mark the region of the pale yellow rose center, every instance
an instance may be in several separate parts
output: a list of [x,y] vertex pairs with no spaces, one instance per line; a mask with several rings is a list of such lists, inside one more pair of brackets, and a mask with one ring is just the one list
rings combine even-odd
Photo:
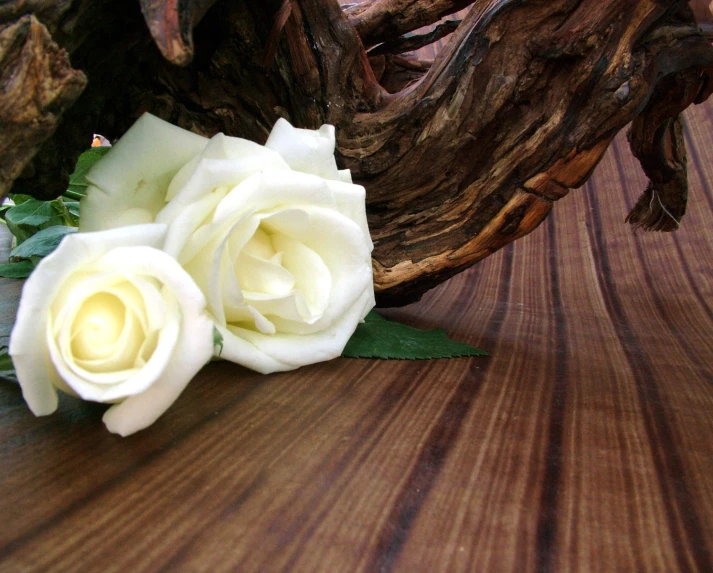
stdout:
[[236,277],[243,290],[269,295],[280,296],[289,294],[295,286],[295,278],[291,272],[283,266],[283,252],[275,250],[273,242],[273,235],[262,228],[258,229],[242,250],[234,266]]
[[94,360],[105,357],[107,349],[115,345],[124,328],[126,315],[126,308],[116,296],[105,293],[98,293],[85,301],[75,318],[72,330],[72,352],[75,358],[82,360]]
[[[62,290],[58,303],[60,315],[53,320],[53,334],[66,363],[80,376],[82,371],[89,373],[120,373],[117,379],[125,378],[146,364],[155,350],[158,340],[158,331],[162,325],[163,302],[153,281],[139,280],[121,280],[120,275],[104,275],[104,285],[93,292],[81,288],[87,283],[79,276]],[[110,383],[117,382],[113,377]]]

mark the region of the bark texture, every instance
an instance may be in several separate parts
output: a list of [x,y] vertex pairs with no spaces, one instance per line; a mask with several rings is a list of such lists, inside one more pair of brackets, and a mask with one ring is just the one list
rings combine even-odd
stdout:
[[47,28],[32,15],[25,15],[0,30],[0,130],[0,198],[9,190],[14,180],[21,174],[44,141],[56,130],[63,114],[77,99],[86,85],[86,78],[82,73],[71,68],[66,52],[53,43]]
[[[338,160],[367,190],[367,206],[374,243],[375,288],[381,305],[403,304],[538,226],[558,199],[587,179],[616,133],[632,121],[631,146],[652,181],[628,220],[645,229],[671,230],[680,225],[688,190],[679,112],[711,95],[713,48],[683,0],[377,0],[342,9],[336,2],[313,0],[192,0],[90,1],[12,0],[0,8],[0,60],[36,72],[15,95],[5,96],[15,74],[2,72],[3,113],[20,118],[29,105],[22,94],[45,93],[36,115],[51,113],[51,121],[24,133],[1,115],[0,148],[16,151],[0,158],[0,192],[15,179],[13,191],[48,197],[61,193],[77,156],[95,130],[114,140],[145,110],[206,136],[220,131],[262,142],[279,116],[300,127],[315,128],[326,121],[337,126]],[[44,69],[14,55],[22,25],[32,27]],[[447,45],[432,62],[401,53],[439,38],[449,33]],[[471,5],[459,25],[440,21],[446,15]],[[434,25],[432,31],[415,31],[423,25]]]

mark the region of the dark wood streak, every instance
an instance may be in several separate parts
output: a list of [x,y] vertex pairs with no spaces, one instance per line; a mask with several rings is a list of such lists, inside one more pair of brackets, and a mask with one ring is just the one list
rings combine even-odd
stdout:
[[[704,169],[697,149],[694,144],[689,130],[686,123],[686,127],[685,132],[688,155],[694,166],[703,184],[703,188],[698,190],[704,198],[713,213],[713,188],[707,179],[708,175]],[[711,321],[713,321],[713,309],[701,291],[684,254],[678,236],[674,235],[674,242],[677,254],[683,268],[691,290],[701,308],[706,314]]]
[[557,245],[554,220],[549,218],[546,224],[547,234],[545,245],[549,250],[550,294],[551,298],[550,302],[554,315],[555,340],[554,357],[554,382],[549,417],[549,426],[547,446],[545,457],[545,469],[537,530],[537,569],[539,573],[546,573],[554,570],[553,565],[556,561],[556,553],[557,549],[556,538],[558,524],[557,520],[562,471],[564,463],[563,455],[564,424],[567,402],[567,347],[566,316],[563,308],[557,256]]
[[[385,388],[378,402],[379,407],[370,412],[368,418],[360,419],[352,429],[353,433],[360,435],[362,441],[371,441],[378,442],[383,439],[385,427],[379,427],[379,422],[385,418],[397,415],[411,396],[417,385],[421,382],[420,377],[412,378],[405,376],[399,376],[392,384]],[[315,529],[324,521],[330,509],[330,504],[325,502],[324,493],[320,491],[315,491],[307,506],[317,507],[320,502],[324,506],[322,510],[309,517],[307,526],[302,520],[296,520],[289,526],[281,531],[278,543],[286,545],[297,537],[305,541],[313,534]],[[362,450],[361,440],[345,450],[336,462],[332,459],[327,459],[318,468],[315,478],[322,474],[328,474],[332,480],[336,480],[345,473],[351,463],[355,460],[363,460],[369,453]],[[301,555],[303,544],[298,543],[286,566],[287,570],[291,570]],[[280,516],[276,516],[275,527],[284,519]],[[303,494],[298,491],[293,499],[297,501]],[[336,496],[341,493],[335,490],[332,495]]]
[[[679,442],[676,431],[656,383],[656,375],[646,353],[640,344],[636,331],[627,320],[623,304],[615,287],[607,249],[602,238],[604,233],[599,212],[601,205],[595,194],[591,193],[586,195],[589,206],[587,231],[594,248],[594,260],[597,268],[602,294],[621,346],[629,362],[632,373],[636,380],[636,388],[643,414],[660,488],[666,511],[679,571],[700,571],[712,571],[713,566],[695,501],[688,488],[686,474],[677,443]],[[687,552],[691,552],[693,563],[688,559]]]
[[[691,137],[689,129],[685,129],[686,143],[689,157],[700,177],[705,183],[710,175],[704,167],[701,161],[700,155]],[[713,213],[713,195],[707,185],[703,194],[710,209]]]
[[[256,491],[263,483],[265,477],[262,471],[252,482],[248,484],[232,503],[227,506],[219,513],[215,515],[213,521],[219,521],[225,518],[227,514],[237,512],[241,507]],[[182,564],[191,551],[195,550],[195,539],[190,539],[173,551],[173,555],[163,565],[156,569],[156,573],[174,573]],[[211,523],[205,523],[204,526],[209,527]]]
[[[450,399],[433,431],[426,439],[422,452],[414,464],[410,474],[401,490],[401,494],[394,505],[386,521],[386,525],[379,535],[377,544],[367,566],[366,571],[392,572],[412,528],[419,511],[435,482],[451,447],[457,439],[461,429],[461,425],[483,382],[475,379],[474,363],[468,375],[463,378]],[[502,271],[501,296],[506,302],[510,275],[512,271],[512,252],[509,248],[504,255],[505,260]],[[496,336],[502,326],[502,321],[496,315],[485,330],[494,332]],[[487,364],[478,374],[482,376],[487,368]]]

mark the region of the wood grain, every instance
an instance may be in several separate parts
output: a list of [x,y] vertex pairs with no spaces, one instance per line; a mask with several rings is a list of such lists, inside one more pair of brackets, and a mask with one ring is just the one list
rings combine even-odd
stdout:
[[[589,183],[569,195],[538,230],[428,294],[420,303],[388,313],[417,326],[446,328],[452,336],[488,349],[492,357],[421,362],[340,360],[264,377],[222,362],[208,366],[163,418],[149,429],[125,440],[107,433],[100,420],[104,407],[65,398],[54,416],[35,419],[26,408],[16,385],[0,382],[0,571],[381,572],[660,572],[713,570],[713,278],[713,232],[713,104],[689,110],[684,134],[690,151],[691,197],[682,228],[673,234],[633,233],[623,220],[647,182],[619,136]],[[0,282],[2,335],[7,333],[18,283]]]

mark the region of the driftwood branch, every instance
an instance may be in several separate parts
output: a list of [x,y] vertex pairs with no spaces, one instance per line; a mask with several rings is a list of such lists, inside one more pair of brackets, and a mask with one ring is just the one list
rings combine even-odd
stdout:
[[457,28],[461,21],[459,20],[450,20],[442,23],[435,27],[432,31],[422,34],[408,34],[391,41],[385,42],[369,51],[368,55],[373,56],[387,54],[400,54],[411,51],[416,51],[437,41],[454,32]]
[[482,3],[483,0],[424,0],[420,1],[406,0],[367,0],[347,10],[349,20],[356,30],[363,42],[367,47],[383,42],[387,42],[414,30],[437,22],[446,16],[453,14],[473,4]]
[[[677,229],[685,212],[688,194],[687,164],[682,119],[679,114],[691,104],[705,101],[713,91],[713,84],[707,46],[698,40],[696,23],[690,14],[682,13],[680,26],[659,28],[647,37],[643,46],[654,51],[661,51],[661,46],[675,36],[681,43],[681,49],[674,53],[667,60],[659,60],[658,73],[665,77],[657,84],[651,97],[642,113],[633,120],[628,136],[633,152],[651,181],[627,219],[630,223],[645,230],[672,231]],[[709,66],[707,75],[702,78],[698,67],[685,67],[696,61],[702,67]]]
[[165,58],[174,64],[182,66],[188,64],[193,58],[194,50],[192,30],[217,0],[185,0],[181,2],[161,0],[139,0],[146,23],[158,47]]
[[[652,183],[628,219],[641,227],[667,230],[677,226],[684,211],[687,192],[685,154],[678,116],[685,107],[709,97],[713,72],[713,49],[684,0],[477,0],[473,2],[374,0],[343,11],[337,3],[320,0],[216,1],[107,0],[13,1],[0,7],[0,38],[16,38],[25,18],[33,23],[40,60],[18,56],[17,42],[1,40],[0,58],[20,71],[3,75],[1,149],[18,150],[0,158],[0,185],[47,198],[61,193],[77,156],[94,132],[117,138],[146,110],[188,129],[210,136],[219,131],[263,142],[278,116],[312,129],[326,122],[337,126],[337,161],[366,187],[368,216],[374,240],[375,285],[380,304],[403,304],[538,226],[558,200],[587,179],[616,133],[632,122],[631,143]],[[390,53],[368,56],[364,47],[380,43],[398,47],[401,36],[472,3],[468,13],[432,63]],[[31,113],[49,120],[22,134],[23,111],[31,108],[22,94],[43,93],[45,103]]]
[[417,82],[426,74],[433,64],[433,60],[423,60],[413,56],[405,55],[397,55],[388,54],[373,56],[368,59],[376,78],[382,87],[389,93],[396,93]]
[[658,30],[651,22],[665,18],[672,7],[656,2],[520,2],[492,1],[477,3],[430,70],[419,83],[375,113],[359,115],[343,136],[346,141],[340,149],[346,163],[369,185],[371,216],[377,247],[374,267],[388,304],[445,279],[536,227],[550,210],[554,201],[585,182],[615,134],[640,113],[655,90],[656,78],[673,75],[690,66],[697,85],[708,82],[712,60],[710,45],[685,17],[672,18],[663,33],[667,43],[657,41]]

